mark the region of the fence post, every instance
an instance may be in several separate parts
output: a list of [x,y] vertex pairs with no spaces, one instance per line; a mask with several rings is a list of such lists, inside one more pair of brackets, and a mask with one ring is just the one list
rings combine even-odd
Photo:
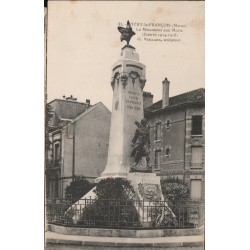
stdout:
[[143,201],[143,221],[141,222],[144,222],[144,198]]

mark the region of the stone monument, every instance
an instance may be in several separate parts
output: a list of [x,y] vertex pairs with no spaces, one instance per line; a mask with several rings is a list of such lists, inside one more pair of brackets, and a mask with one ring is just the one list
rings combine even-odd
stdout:
[[[132,29],[128,20],[126,28],[118,27],[118,29],[121,34],[121,41],[125,40],[127,43],[121,50],[120,58],[112,67],[111,85],[113,92],[112,112],[109,143],[108,157],[105,169],[99,178],[96,179],[96,183],[105,178],[126,178],[131,181],[135,191],[137,200],[143,200],[143,206],[137,208],[141,218],[144,223],[147,216],[147,223],[151,224],[151,219],[144,207],[157,205],[164,200],[161,189],[160,177],[153,173],[150,164],[149,151],[150,153],[149,128],[148,123],[144,117],[143,106],[143,91],[146,81],[146,66],[139,61],[139,56],[134,47],[129,44],[131,37],[136,34]],[[165,202],[165,208],[158,219],[159,224],[163,220],[164,216],[169,214],[172,218],[176,217]],[[89,192],[81,199],[88,198],[95,198],[94,188]],[[80,200],[77,206],[82,205]]]
[[[113,96],[112,113],[110,133],[108,157],[106,168],[99,179],[111,177],[114,178],[120,177],[129,179],[135,190],[137,199],[144,200],[144,205],[155,204],[164,200],[161,189],[160,181],[160,177],[153,173],[150,164],[149,152],[150,148],[149,133],[149,125],[144,117],[143,106],[143,91],[146,81],[146,66],[139,61],[139,56],[134,47],[129,44],[131,37],[135,35],[128,20],[126,28],[118,27],[118,29],[121,34],[121,41],[125,40],[127,43],[121,50],[120,58],[112,67],[111,85],[113,90]],[[166,203],[165,208],[159,219],[159,224],[165,215],[171,215],[173,219],[175,216]],[[143,208],[139,208],[139,212],[141,216],[148,216],[146,212]],[[150,218],[147,218],[147,219],[150,224]],[[145,221],[143,217],[141,221]]]

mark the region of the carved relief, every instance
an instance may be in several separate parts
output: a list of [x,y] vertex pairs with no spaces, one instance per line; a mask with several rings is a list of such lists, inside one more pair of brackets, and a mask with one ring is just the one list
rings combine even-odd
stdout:
[[120,76],[119,78],[120,73],[118,72],[116,72],[112,78],[111,80],[111,84],[113,91],[114,89],[116,80],[117,80],[117,84],[119,84],[119,82]]
[[202,138],[191,138],[190,143],[192,144],[190,145],[202,146],[203,143],[204,145],[204,139]]
[[138,185],[138,189],[139,193],[145,201],[152,201],[150,202],[156,201],[160,201],[161,199],[161,192],[160,188],[158,184],[149,184],[143,183],[145,184],[139,183]]
[[118,99],[115,103],[115,110],[118,110],[119,108],[119,101]]
[[122,75],[121,73],[121,77],[120,77],[123,88],[125,88],[125,87],[127,84],[128,76],[127,75],[123,73]]
[[111,86],[114,92],[115,83],[115,79],[116,78],[112,77],[111,82]]
[[140,83],[140,87],[142,91],[143,91],[146,81],[147,80],[143,77],[140,77],[139,79]]
[[133,85],[134,84],[136,79],[139,77],[140,77],[138,73],[133,71],[132,70],[129,74],[130,78],[131,77]]

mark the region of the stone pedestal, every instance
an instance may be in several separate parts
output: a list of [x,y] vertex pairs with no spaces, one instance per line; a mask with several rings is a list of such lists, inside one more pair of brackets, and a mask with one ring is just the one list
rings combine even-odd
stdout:
[[[151,224],[156,222],[151,218],[148,209],[158,205],[159,202],[163,202],[164,198],[162,193],[160,181],[160,177],[153,173],[129,173],[128,178],[131,182],[131,184],[134,188],[136,195],[136,199],[142,201],[143,201],[137,209],[144,227],[149,227],[153,225]],[[165,201],[164,205],[165,207],[165,211],[162,210],[162,212],[159,217],[159,221],[164,218],[165,214],[169,214],[169,212],[174,219],[175,216],[170,208],[169,208],[167,203]]]
[[157,200],[162,200],[164,199],[162,194],[160,180],[160,176],[156,176],[156,174],[154,173],[128,173],[128,180],[130,180],[132,185],[133,186],[137,196],[137,199],[153,202]]
[[143,117],[143,98],[142,93],[146,81],[145,76],[145,65],[139,62],[139,56],[132,46],[125,46],[121,51],[120,59],[112,66],[112,73],[111,84],[113,91],[113,96],[112,113],[110,133],[109,144],[108,158],[106,167],[100,178],[115,177],[121,177],[126,178],[130,168],[133,164],[133,160],[130,156],[132,148],[131,147],[131,142],[136,128],[135,121],[140,122]]

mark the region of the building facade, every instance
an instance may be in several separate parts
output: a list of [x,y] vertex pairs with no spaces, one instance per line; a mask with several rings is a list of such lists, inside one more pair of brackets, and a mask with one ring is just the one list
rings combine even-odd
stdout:
[[150,152],[151,163],[155,172],[163,178],[166,178],[170,176],[182,179],[188,184],[190,191],[190,198],[194,200],[205,198],[205,90],[201,88],[175,96],[169,98],[169,87],[170,83],[166,78],[163,82],[163,99],[145,108],[144,113],[145,117],[149,120],[150,128],[151,154]]
[[57,99],[48,104],[53,108],[53,116],[50,120],[48,128],[50,145],[47,155],[46,170],[46,192],[47,196],[63,197],[65,193],[65,189],[76,177],[83,176],[92,181],[101,174],[105,167],[107,160],[108,145],[110,125],[111,116],[111,112],[107,109],[105,105],[100,102],[94,105],[90,105],[90,101],[86,99],[86,103],[77,102],[75,98],[71,97],[63,100]]

